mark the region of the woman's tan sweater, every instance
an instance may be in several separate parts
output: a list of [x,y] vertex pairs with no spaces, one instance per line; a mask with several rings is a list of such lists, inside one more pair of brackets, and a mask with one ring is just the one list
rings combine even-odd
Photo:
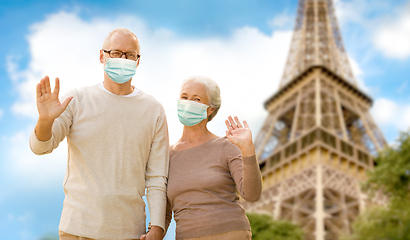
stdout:
[[255,201],[259,199],[261,192],[261,176],[258,163],[255,156],[242,158],[240,149],[225,137],[213,139],[199,146],[181,151],[171,151],[167,192],[168,201],[166,227],[171,220],[172,210],[176,224],[176,239],[182,239],[207,236],[232,231],[250,229],[249,222],[239,201],[238,191],[242,198],[249,201]]

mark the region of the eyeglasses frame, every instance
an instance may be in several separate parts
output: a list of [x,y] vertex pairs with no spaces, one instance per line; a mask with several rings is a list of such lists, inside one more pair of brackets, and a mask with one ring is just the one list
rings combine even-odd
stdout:
[[[108,53],[111,58],[113,58],[110,53],[112,52],[110,51],[114,51],[121,52],[121,53],[120,57],[117,58],[122,58],[123,55],[127,56],[125,55],[128,53],[134,53],[132,52],[127,52],[116,50],[108,50],[102,49],[103,52]],[[140,57],[141,55],[137,53],[137,58],[133,61],[137,61]],[[126,58],[126,59],[131,60],[131,59]]]

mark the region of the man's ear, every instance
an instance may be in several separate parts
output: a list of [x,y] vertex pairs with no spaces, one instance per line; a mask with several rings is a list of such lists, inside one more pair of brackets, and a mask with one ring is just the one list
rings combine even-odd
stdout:
[[101,49],[100,51],[100,58],[99,56],[100,60],[100,63],[104,63],[104,54],[102,53],[104,53]]
[[141,56],[137,59],[137,67],[138,67],[140,62]]

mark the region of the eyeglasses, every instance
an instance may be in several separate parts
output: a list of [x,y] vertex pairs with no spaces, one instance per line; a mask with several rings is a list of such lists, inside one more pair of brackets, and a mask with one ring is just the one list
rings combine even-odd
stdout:
[[121,58],[124,54],[126,57],[126,59],[132,60],[136,61],[140,56],[141,55],[135,52],[124,52],[116,50],[104,50],[103,48],[103,51],[109,54],[111,58]]

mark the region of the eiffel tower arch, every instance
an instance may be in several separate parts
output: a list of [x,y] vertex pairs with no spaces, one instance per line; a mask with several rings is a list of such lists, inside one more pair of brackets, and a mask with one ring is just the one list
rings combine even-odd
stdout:
[[269,213],[278,219],[285,219],[293,222],[304,228],[306,240],[336,240],[341,233],[351,233],[351,223],[369,202],[360,189],[359,182],[365,179],[365,172],[374,168],[373,156],[386,145],[386,141],[369,113],[373,100],[358,88],[350,67],[338,26],[332,0],[299,0],[297,17],[290,50],[279,89],[264,104],[269,114],[255,140],[255,144],[263,179],[263,192],[260,200],[254,203],[243,201],[245,211]]

